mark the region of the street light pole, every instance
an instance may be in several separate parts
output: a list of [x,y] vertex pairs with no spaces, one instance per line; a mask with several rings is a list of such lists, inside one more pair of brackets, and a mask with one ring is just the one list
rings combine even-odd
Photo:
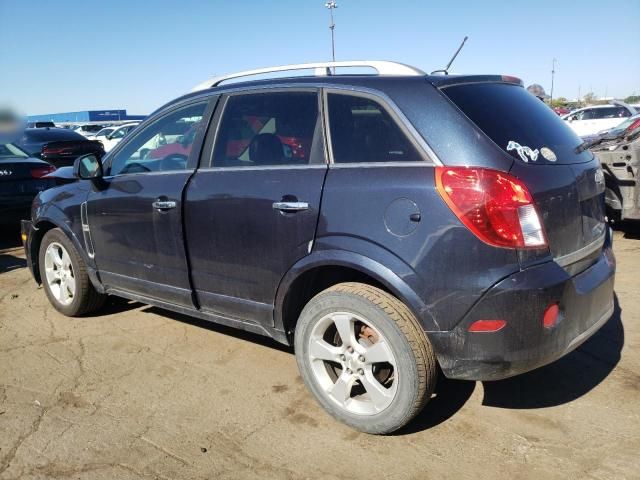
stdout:
[[335,39],[334,35],[335,25],[333,15],[333,9],[337,8],[338,6],[334,0],[331,0],[325,3],[325,7],[330,10],[330,26],[329,26],[331,33],[332,55],[332,59],[335,63]]
[[553,57],[551,76],[552,74],[551,82],[550,101],[550,105],[552,106],[553,97],[554,85],[555,65],[557,61],[557,59]]

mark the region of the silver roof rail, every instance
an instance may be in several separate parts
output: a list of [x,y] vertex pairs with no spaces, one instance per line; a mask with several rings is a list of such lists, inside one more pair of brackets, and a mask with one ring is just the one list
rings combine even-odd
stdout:
[[402,63],[387,61],[339,61],[337,62],[326,62],[299,64],[271,67],[239,72],[213,77],[199,84],[191,90],[194,92],[203,90],[217,86],[226,81],[238,78],[272,73],[301,70],[309,70],[314,69],[314,76],[327,76],[332,75],[331,68],[358,67],[368,67],[376,70],[378,75],[393,75],[424,76],[426,73],[414,67]]

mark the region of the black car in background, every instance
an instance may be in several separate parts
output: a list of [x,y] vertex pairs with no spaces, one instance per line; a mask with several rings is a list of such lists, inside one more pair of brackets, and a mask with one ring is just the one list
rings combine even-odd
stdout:
[[68,166],[72,166],[75,159],[80,156],[90,153],[100,157],[104,154],[104,149],[102,144],[98,141],[89,140],[80,134],[66,129],[56,128],[27,128],[19,139],[15,143],[33,157],[40,158],[48,162],[56,167]]
[[54,171],[55,167],[44,161],[31,157],[24,151],[12,144],[0,144],[0,225],[14,224],[18,226],[20,219],[28,217],[33,198],[40,192],[55,185],[55,179],[42,177]]

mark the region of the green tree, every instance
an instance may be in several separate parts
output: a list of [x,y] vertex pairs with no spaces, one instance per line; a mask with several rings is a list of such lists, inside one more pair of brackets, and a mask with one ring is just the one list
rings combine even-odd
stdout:
[[624,100],[625,103],[635,104],[636,103],[640,103],[640,95],[633,95],[626,97]]

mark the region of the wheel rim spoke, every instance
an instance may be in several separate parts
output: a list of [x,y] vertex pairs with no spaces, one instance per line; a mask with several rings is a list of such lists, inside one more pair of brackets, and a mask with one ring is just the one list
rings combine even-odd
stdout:
[[65,283],[69,293],[72,298],[75,294],[75,289],[76,287],[75,280],[72,276],[68,276]]
[[362,384],[374,405],[377,411],[379,411],[385,408],[393,397],[393,393],[381,385],[375,378],[369,369],[360,379]]
[[395,366],[395,362],[392,355],[388,345],[384,340],[380,339],[379,341],[367,348],[365,354],[366,358],[366,362],[371,364],[376,363],[389,363]]
[[332,397],[340,403],[344,405],[349,399],[351,394],[351,390],[354,382],[352,375],[343,372],[328,392]]
[[329,361],[336,361],[337,358],[340,352],[340,348],[333,346],[329,344],[321,338],[317,338],[311,342],[309,354],[316,359],[324,360]]
[[331,318],[336,327],[341,339],[344,346],[352,346],[356,343],[355,339],[354,326],[354,322],[352,317],[346,314],[334,314]]
[[71,261],[69,256],[67,252],[63,250],[61,258],[61,264],[64,269],[70,270],[71,266]]

